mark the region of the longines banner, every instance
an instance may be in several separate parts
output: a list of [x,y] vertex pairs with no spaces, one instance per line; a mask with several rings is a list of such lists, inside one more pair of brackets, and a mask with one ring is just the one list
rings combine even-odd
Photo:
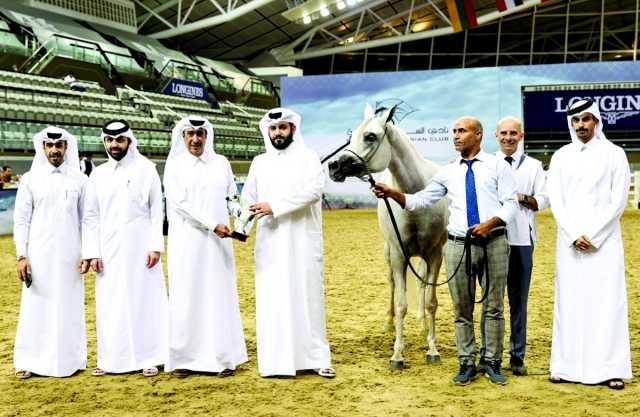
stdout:
[[606,89],[598,88],[591,88],[587,85],[568,86],[567,91],[527,91],[528,87],[523,87],[523,102],[524,124],[527,131],[545,130],[546,131],[567,129],[566,108],[582,98],[589,98],[599,103],[601,115],[603,119],[605,132],[610,131],[640,131],[640,88],[610,88]]
[[166,85],[163,90],[163,93],[168,94],[189,98],[202,99],[206,100],[208,95],[208,94],[202,83],[187,80],[177,79],[171,79]]
[[[294,77],[283,78],[281,84],[282,103],[300,113],[302,117],[302,133],[306,142],[322,156],[344,143],[350,130],[354,130],[362,122],[365,103],[382,108],[397,103],[399,112],[396,123],[407,133],[423,156],[439,164],[445,164],[455,157],[451,129],[452,122],[460,116],[471,115],[480,119],[484,126],[483,150],[494,153],[498,148],[494,134],[496,124],[501,118],[510,115],[523,118],[523,86],[539,86],[617,82],[621,81],[632,82],[640,80],[640,63],[630,61],[614,62],[518,66],[403,72],[372,73]],[[576,90],[555,96],[549,95],[531,107],[527,98],[525,129],[547,129],[545,122],[560,133],[567,132],[565,140],[570,141],[563,112],[569,102],[579,96],[599,97],[600,104],[607,117],[605,131],[636,123],[640,114],[630,114],[637,111],[639,90],[635,89],[610,91]],[[334,183],[326,176],[325,199],[334,206],[371,206],[377,204],[368,189],[368,184],[355,179],[345,183]]]

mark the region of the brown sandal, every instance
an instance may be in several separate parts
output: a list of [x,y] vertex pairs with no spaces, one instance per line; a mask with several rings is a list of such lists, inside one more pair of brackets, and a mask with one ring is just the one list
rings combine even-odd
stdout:
[[15,372],[15,374],[16,378],[21,379],[26,379],[31,377],[32,375],[32,373],[30,371],[26,370],[19,370]]
[[157,367],[151,367],[147,368],[144,368],[142,372],[143,376],[148,377],[153,377],[158,375],[159,373],[159,371]]
[[91,371],[91,375],[94,376],[102,376],[106,374],[107,372],[102,369],[98,367],[96,367]]

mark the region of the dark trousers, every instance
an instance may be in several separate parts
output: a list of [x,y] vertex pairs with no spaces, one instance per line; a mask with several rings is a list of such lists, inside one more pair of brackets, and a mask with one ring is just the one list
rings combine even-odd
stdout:
[[[526,346],[527,308],[532,269],[532,262],[533,246],[510,246],[509,265],[507,277],[507,291],[510,309],[510,321],[511,331],[509,347],[510,355],[524,361]],[[484,357],[486,344],[485,339],[483,322],[485,321],[484,313],[481,318],[482,346],[481,353],[481,357]]]

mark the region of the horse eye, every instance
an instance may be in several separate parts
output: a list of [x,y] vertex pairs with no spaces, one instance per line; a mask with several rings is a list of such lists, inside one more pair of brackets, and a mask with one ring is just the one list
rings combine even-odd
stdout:
[[376,141],[377,139],[377,137],[375,133],[368,133],[364,136],[364,140],[367,142],[372,143]]

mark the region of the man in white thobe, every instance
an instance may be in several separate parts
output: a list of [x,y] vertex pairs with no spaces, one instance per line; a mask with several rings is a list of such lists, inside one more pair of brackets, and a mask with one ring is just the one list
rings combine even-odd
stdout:
[[268,112],[259,123],[267,152],[254,158],[242,193],[245,200],[252,202],[251,209],[256,214],[257,226],[255,249],[256,320],[258,365],[260,376],[295,375],[297,370],[315,370],[320,375],[331,379],[336,373],[331,367],[330,347],[326,339],[323,278],[323,251],[321,197],[324,184],[324,175],[318,156],[305,146],[300,131],[300,116],[288,109],[277,108]]
[[237,292],[233,250],[228,226],[229,220],[226,198],[234,196],[237,192],[230,164],[226,158],[214,152],[214,136],[211,124],[201,117],[191,116],[180,120],[172,132],[172,144],[165,169],[164,180],[169,223],[168,255],[170,320],[169,358],[165,369],[180,377],[186,377],[192,372],[205,372],[216,373],[222,376],[230,374],[238,365],[247,361],[247,356]]
[[153,376],[158,374],[157,366],[166,362],[168,335],[168,302],[160,256],[165,245],[162,232],[163,220],[163,207],[161,183],[154,164],[137,150],[137,140],[125,120],[115,120],[106,124],[102,130],[101,137],[108,155],[108,161],[93,170],[90,177],[93,193],[86,207],[96,210],[100,220],[100,232],[92,237],[99,257],[91,261],[92,268],[96,273],[96,290],[97,367],[92,371],[92,375],[99,376],[108,373],[123,373],[141,370],[144,376]]
[[623,379],[632,378],[631,367],[623,245],[619,221],[627,202],[630,180],[629,166],[624,150],[607,139],[602,131],[602,120],[597,104],[589,100],[581,100],[569,107],[567,117],[572,143],[563,146],[552,157],[547,182],[549,199],[557,225],[556,280],[552,347],[550,368],[551,382],[569,381],[590,384],[603,383],[613,389],[624,389]]
[[46,376],[65,377],[85,368],[87,354],[84,309],[84,284],[81,274],[88,270],[89,263],[80,259],[92,258],[91,254],[81,247],[81,234],[86,235],[97,228],[96,220],[85,215],[83,200],[89,186],[88,178],[80,172],[76,139],[65,130],[54,127],[48,127],[34,136],[33,142],[36,154],[29,172],[23,174],[17,193],[14,214],[14,232],[19,278],[26,283],[22,290],[20,312],[14,348],[14,363],[17,378],[27,378],[34,374]]

